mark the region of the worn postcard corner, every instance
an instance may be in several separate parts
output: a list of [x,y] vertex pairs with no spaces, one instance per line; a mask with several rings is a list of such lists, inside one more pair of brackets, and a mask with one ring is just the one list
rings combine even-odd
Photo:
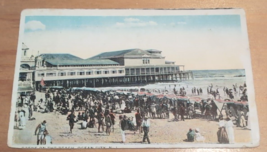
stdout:
[[22,11],[21,17],[14,83],[13,87],[11,112],[8,137],[8,146],[18,148],[237,148],[258,146],[260,138],[250,55],[245,14],[244,10],[240,9],[173,10],[63,10],[35,9]]

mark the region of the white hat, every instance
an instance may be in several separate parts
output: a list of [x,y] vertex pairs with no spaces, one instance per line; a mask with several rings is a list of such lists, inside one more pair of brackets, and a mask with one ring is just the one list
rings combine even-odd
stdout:
[[200,132],[200,129],[198,128],[196,128],[195,131]]

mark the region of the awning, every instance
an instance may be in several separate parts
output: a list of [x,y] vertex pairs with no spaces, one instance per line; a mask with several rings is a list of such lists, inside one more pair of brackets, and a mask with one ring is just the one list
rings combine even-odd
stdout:
[[75,90],[79,90],[92,91],[99,91],[99,90],[95,88],[83,87],[81,88],[75,87],[71,89]]
[[56,89],[63,89],[63,86],[44,86],[43,88]]
[[30,87],[18,87],[18,92],[33,92],[34,89],[33,88],[29,86]]

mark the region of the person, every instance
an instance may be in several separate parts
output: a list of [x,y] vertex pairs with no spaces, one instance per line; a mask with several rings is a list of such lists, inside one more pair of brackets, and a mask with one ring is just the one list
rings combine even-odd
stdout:
[[[37,135],[37,140],[37,145],[41,144],[45,144],[43,141],[45,137],[45,133],[48,134],[48,131],[46,129],[46,120],[43,121],[43,122],[36,127],[35,131],[35,135]],[[37,130],[38,130],[38,134],[37,134]]]
[[240,112],[240,116],[239,120],[240,124],[239,123],[240,127],[246,127],[246,123],[245,116],[243,115],[245,115],[243,111]]
[[205,137],[200,134],[200,132],[199,128],[196,128],[195,131],[195,139],[196,141],[200,141],[204,142],[205,141]]
[[142,127],[144,132],[143,141],[144,143],[147,138],[148,144],[150,144],[150,140],[148,134],[150,125],[150,121],[148,119],[146,115],[142,123]]
[[211,111],[212,119],[215,120],[217,116],[218,115],[217,110],[218,109],[214,101],[212,99],[211,104],[211,109],[210,107]]
[[29,102],[28,110],[29,112],[28,118],[30,121],[33,115],[33,101],[31,99]]
[[126,126],[127,122],[127,118],[125,114],[123,118],[122,117],[121,115],[120,119],[120,123],[121,131],[122,139],[122,143],[125,143],[126,140],[125,135]]
[[88,117],[87,113],[83,112],[82,113],[82,120],[87,122],[88,121]]
[[231,144],[233,144],[235,139],[234,138],[234,131],[233,127],[234,125],[231,119],[228,117],[226,120],[225,126],[227,134],[228,134],[229,142]]
[[97,117],[98,121],[98,131],[100,134],[100,129],[102,126],[102,131],[104,131],[104,117],[103,112],[100,112],[98,115],[98,119]]
[[136,120],[136,124],[139,131],[140,132],[142,133],[141,125],[142,119],[140,112],[139,114],[139,109],[138,109],[135,115]]
[[106,115],[105,119],[106,129],[106,134],[110,135],[110,131],[111,133],[110,129],[112,124],[110,115]]
[[82,120],[82,116],[80,112],[78,112],[78,120]]
[[88,125],[87,122],[88,121],[83,120],[83,122],[81,124],[81,129],[86,129]]
[[15,122],[15,128],[18,128],[18,122],[19,116],[18,115],[18,111],[16,109],[15,114],[14,120]]
[[89,116],[90,120],[94,118],[95,114],[95,112],[93,108],[92,109],[92,105],[89,109]]
[[130,108],[129,109],[127,105],[124,110],[124,113],[131,113],[131,109]]
[[184,121],[184,117],[185,111],[184,105],[181,105],[180,110],[181,120]]
[[96,124],[95,118],[90,118],[89,123],[87,123],[88,126],[86,127],[93,128],[97,125]]
[[43,145],[52,145],[52,138],[48,133],[46,130],[44,133]]
[[74,120],[76,116],[75,115],[73,110],[71,113],[71,114],[68,115],[67,120],[69,120],[70,132],[71,134],[72,132],[72,128],[73,130],[75,120]]
[[179,118],[178,111],[178,110],[176,106],[173,108],[174,121],[178,121],[178,116]]
[[24,128],[26,125],[25,111],[22,109],[18,111],[19,117],[19,128],[24,129]]
[[219,130],[217,132],[217,138],[219,143],[223,143],[224,144],[229,143],[228,135],[225,128],[225,121],[224,121],[222,116],[220,116],[219,121]]
[[114,132],[115,118],[115,114],[114,114],[112,109],[111,108],[110,114],[109,114],[111,119],[111,123],[113,131]]
[[188,133],[187,134],[187,141],[189,142],[193,142],[195,138],[195,132],[190,128]]

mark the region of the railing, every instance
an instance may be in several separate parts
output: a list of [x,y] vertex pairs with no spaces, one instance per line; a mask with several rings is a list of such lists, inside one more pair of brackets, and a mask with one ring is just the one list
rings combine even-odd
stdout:
[[28,87],[32,86],[32,82],[30,81],[19,81],[18,84],[19,87],[25,87],[30,86]]
[[167,72],[162,71],[160,72],[146,72],[132,73],[125,73],[127,77],[128,76],[136,76],[134,75],[138,76],[142,75],[140,76],[149,75],[154,75],[169,74],[180,74],[189,73],[192,71],[165,71]]
[[174,71],[168,71],[164,72],[147,72],[133,73],[126,73],[126,76],[130,76],[139,75],[137,76],[142,75],[151,75],[166,74],[178,74],[181,72],[177,71],[178,72]]
[[20,68],[20,70],[35,70],[35,67],[31,67],[29,68]]

